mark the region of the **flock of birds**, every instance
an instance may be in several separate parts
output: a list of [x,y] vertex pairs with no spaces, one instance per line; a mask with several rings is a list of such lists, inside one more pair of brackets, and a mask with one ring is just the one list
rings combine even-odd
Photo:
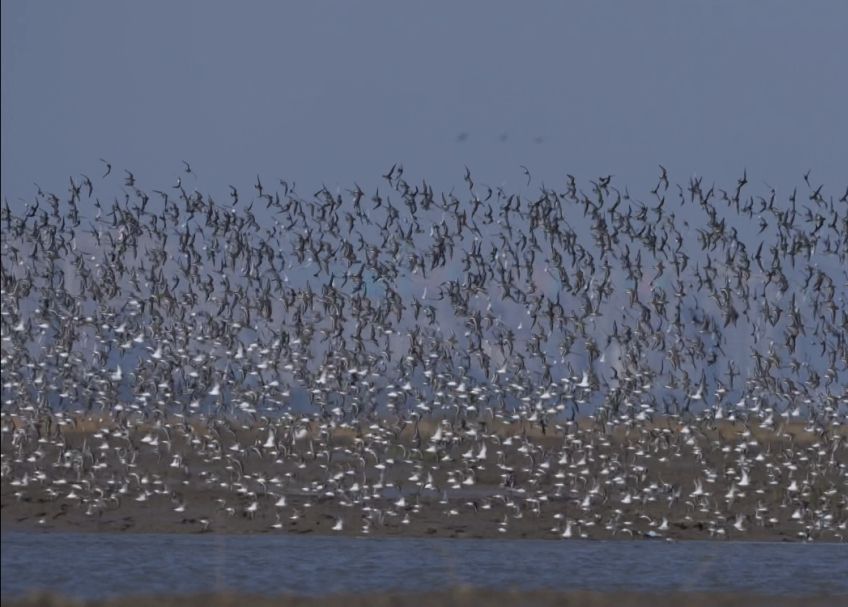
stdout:
[[848,395],[848,191],[836,198],[804,174],[804,186],[783,197],[770,187],[752,195],[746,173],[727,191],[694,178],[674,186],[662,167],[655,187],[641,199],[605,176],[582,187],[570,174],[555,188],[536,183],[526,167],[522,194],[478,182],[466,168],[463,187],[437,194],[427,181],[408,180],[397,163],[370,194],[358,187],[303,196],[286,180],[269,189],[260,179],[246,192],[231,186],[224,203],[189,186],[198,181],[188,162],[172,187],[147,191],[129,170],[119,177],[106,161],[99,181],[80,175],[60,195],[37,188],[33,201],[2,208],[2,477],[4,514],[38,503],[37,524],[49,525],[60,517],[101,520],[129,508],[153,508],[200,530],[223,529],[231,521],[267,529],[295,529],[308,519],[332,532],[437,532],[463,527],[524,535],[669,537],[694,530],[715,537],[782,534],[793,539],[845,539],[848,516],[846,452]]

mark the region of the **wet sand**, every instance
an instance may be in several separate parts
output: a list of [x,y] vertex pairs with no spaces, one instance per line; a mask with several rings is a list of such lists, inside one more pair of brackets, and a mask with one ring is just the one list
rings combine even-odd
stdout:
[[[172,422],[168,434],[148,423],[125,427],[107,420],[78,420],[64,428],[59,441],[45,427],[13,443],[11,430],[3,432],[2,528],[89,532],[176,533],[275,533],[467,538],[560,538],[569,520],[575,539],[700,539],[845,541],[845,431],[841,427],[825,438],[805,432],[801,423],[768,429],[728,423],[696,426],[666,419],[642,426],[603,428],[588,421],[559,431],[550,427],[543,435],[536,426],[513,424],[488,429],[495,438],[484,458],[462,458],[473,443],[460,440],[441,446],[436,454],[415,448],[410,427],[393,428],[391,424],[340,428],[331,436],[319,437],[327,449],[319,451],[317,429],[309,426],[282,451],[264,447],[266,429],[243,423]],[[737,461],[742,450],[752,465],[747,483],[741,481]],[[816,523],[816,513],[826,511],[837,515],[826,530]],[[416,477],[431,477],[430,489],[408,480]],[[702,485],[706,496],[693,496],[696,485]],[[422,431],[425,447],[433,430]],[[797,490],[786,489],[795,478]]]
[[439,606],[476,607],[480,605],[491,607],[518,605],[529,607],[567,606],[580,607],[713,607],[835,607],[848,604],[848,597],[777,597],[737,594],[689,593],[647,594],[635,593],[560,592],[544,591],[496,591],[461,588],[447,591],[421,594],[390,594],[344,595],[321,597],[268,597],[228,594],[179,597],[139,597],[80,602],[49,595],[34,596],[20,600],[2,602],[10,607],[137,607],[240,607],[246,605],[258,607],[422,607]]

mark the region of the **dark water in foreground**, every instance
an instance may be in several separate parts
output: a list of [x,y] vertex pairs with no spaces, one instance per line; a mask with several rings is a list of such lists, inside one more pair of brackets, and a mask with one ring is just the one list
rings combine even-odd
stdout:
[[80,598],[149,593],[189,593],[228,590],[265,594],[317,594],[395,590],[411,592],[440,589],[458,584],[500,588],[668,591],[718,590],[778,594],[848,593],[848,546],[827,544],[700,542],[625,542],[517,540],[359,539],[345,537],[91,534],[7,532],[2,534],[2,596],[7,599],[40,588]]

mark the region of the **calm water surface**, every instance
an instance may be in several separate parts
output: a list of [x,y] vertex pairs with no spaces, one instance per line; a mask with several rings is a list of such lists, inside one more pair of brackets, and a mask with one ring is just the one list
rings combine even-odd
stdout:
[[848,593],[848,545],[708,542],[626,542],[515,540],[362,539],[338,537],[40,533],[10,532],[2,534],[2,597],[21,595],[38,588],[82,598],[95,598],[127,594],[174,593],[227,590],[266,594],[316,594],[394,590],[415,592],[462,584],[486,587],[661,591],[674,590],[738,590],[774,594]]

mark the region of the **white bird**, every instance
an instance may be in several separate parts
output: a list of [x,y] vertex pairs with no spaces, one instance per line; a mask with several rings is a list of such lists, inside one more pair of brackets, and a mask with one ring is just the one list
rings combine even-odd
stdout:
[[726,500],[733,501],[735,498],[737,489],[735,483],[732,483],[730,488],[725,496]]

